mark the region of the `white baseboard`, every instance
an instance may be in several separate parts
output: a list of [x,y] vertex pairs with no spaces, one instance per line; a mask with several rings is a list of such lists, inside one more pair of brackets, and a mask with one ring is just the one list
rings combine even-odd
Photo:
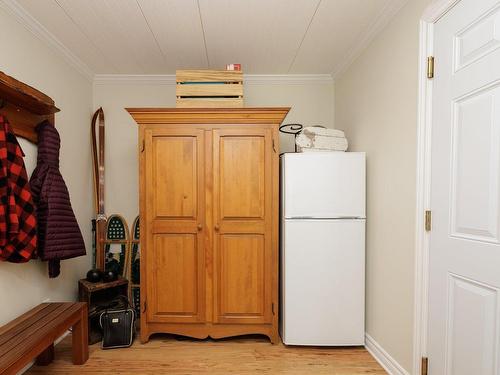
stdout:
[[[72,331],[67,330],[64,334],[54,341],[54,346],[58,344],[68,336],[71,332]],[[18,375],[22,375],[23,374],[31,368],[35,363],[35,361],[33,361],[28,364],[22,369],[18,372]]]
[[387,372],[388,374],[393,375],[411,375],[403,367],[382,348],[370,335],[366,333],[365,336],[365,347],[367,350]]

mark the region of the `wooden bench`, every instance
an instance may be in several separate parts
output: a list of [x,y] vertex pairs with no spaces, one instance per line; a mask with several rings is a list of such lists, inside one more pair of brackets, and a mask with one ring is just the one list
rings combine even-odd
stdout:
[[73,363],[78,365],[86,362],[88,358],[88,312],[86,303],[76,302],[78,303],[43,303],[0,328],[0,374],[15,374],[36,358],[36,363],[40,365],[48,365],[54,358],[54,341],[72,327],[72,337]]

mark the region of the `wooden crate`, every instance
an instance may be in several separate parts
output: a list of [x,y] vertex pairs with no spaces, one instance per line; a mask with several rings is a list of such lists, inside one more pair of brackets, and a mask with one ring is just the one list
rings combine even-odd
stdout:
[[176,106],[179,108],[195,108],[199,107],[208,108],[222,108],[243,107],[243,73],[239,71],[213,70],[177,70],[176,73]]

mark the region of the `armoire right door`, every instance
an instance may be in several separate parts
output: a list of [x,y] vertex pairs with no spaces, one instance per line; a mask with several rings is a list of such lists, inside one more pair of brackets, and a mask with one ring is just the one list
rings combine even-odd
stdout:
[[214,218],[214,323],[259,324],[272,322],[272,274],[273,270],[272,225],[272,178],[273,144],[271,128],[264,125],[253,125],[246,127],[213,129]]

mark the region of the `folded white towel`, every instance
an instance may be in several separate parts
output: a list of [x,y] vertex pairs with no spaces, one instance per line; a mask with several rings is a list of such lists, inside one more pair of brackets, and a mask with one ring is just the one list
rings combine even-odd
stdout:
[[316,127],[305,127],[296,138],[296,143],[298,147],[299,151],[309,150],[310,149],[332,151],[346,151],[348,147],[348,142],[344,135],[343,131],[335,129],[328,129]]
[[308,135],[316,135],[332,137],[339,137],[344,138],[345,136],[344,132],[342,130],[327,128],[317,126],[314,126],[310,127],[304,127],[301,131],[301,133]]

